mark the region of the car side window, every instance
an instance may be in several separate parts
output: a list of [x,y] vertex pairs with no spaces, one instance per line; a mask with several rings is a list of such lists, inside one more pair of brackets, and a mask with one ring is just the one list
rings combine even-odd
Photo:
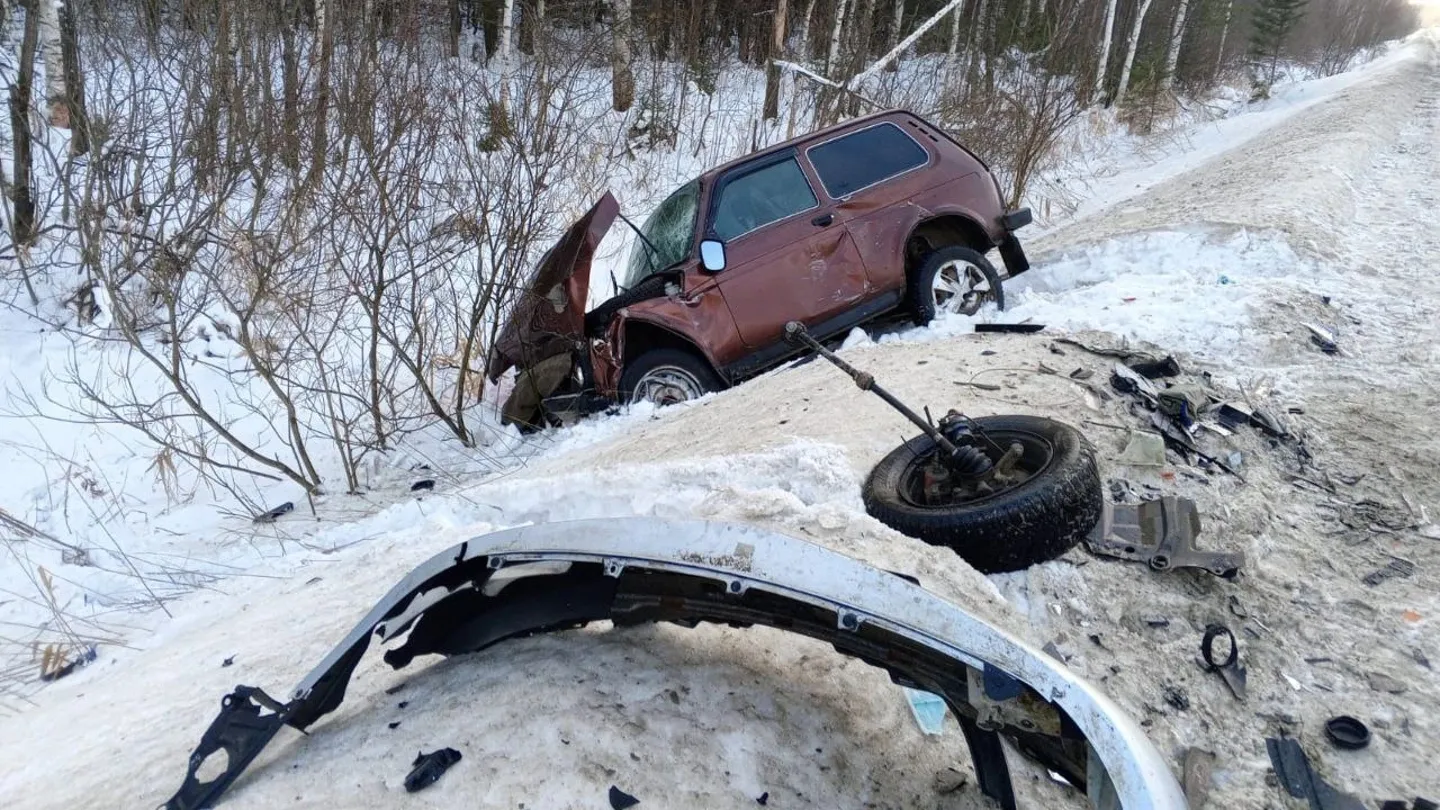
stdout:
[[791,157],[729,180],[722,187],[712,223],[712,230],[716,238],[727,241],[769,224],[818,205],[818,201],[795,157]]
[[840,199],[862,189],[927,163],[930,156],[925,149],[893,123],[882,123],[834,139],[810,148],[806,154],[830,197]]

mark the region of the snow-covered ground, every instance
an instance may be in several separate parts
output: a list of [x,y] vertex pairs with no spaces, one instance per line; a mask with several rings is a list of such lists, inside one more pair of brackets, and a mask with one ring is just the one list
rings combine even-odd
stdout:
[[[686,407],[593,420],[527,449],[525,466],[474,484],[455,453],[423,443],[402,452],[389,476],[440,478],[436,495],[391,494],[331,505],[304,533],[160,506],[163,496],[101,508],[85,492],[127,490],[104,477],[145,476],[147,463],[108,435],[35,430],[70,467],[16,472],[0,492],[7,499],[44,497],[86,547],[119,535],[130,556],[206,573],[201,590],[167,603],[173,619],[123,609],[136,578],[116,574],[106,605],[68,604],[69,612],[126,642],[101,645],[97,662],[8,708],[0,723],[0,807],[154,806],[178,786],[185,758],[230,686],[251,682],[283,694],[408,567],[448,544],[494,528],[568,518],[630,514],[690,515],[771,525],[920,579],[928,587],[1039,642],[1051,641],[1147,726],[1165,754],[1198,744],[1220,754],[1213,806],[1268,808],[1281,800],[1267,783],[1263,736],[1288,725],[1331,781],[1370,800],[1436,792],[1428,761],[1440,747],[1435,676],[1420,660],[1440,657],[1433,631],[1440,599],[1425,583],[1440,561],[1433,526],[1398,531],[1356,516],[1360,500],[1420,524],[1440,509],[1433,417],[1440,281],[1435,281],[1440,81],[1433,38],[1420,37],[1360,71],[1285,89],[1267,106],[1165,138],[1168,157],[1133,148],[1081,206],[1080,215],[1029,244],[1038,266],[1007,289],[1012,309],[981,318],[1041,322],[1090,342],[1148,341],[1212,376],[1215,387],[1289,414],[1321,468],[1349,481],[1333,494],[1294,487],[1285,475],[1291,459],[1256,435],[1236,436],[1247,483],[1179,467],[1145,471],[1115,464],[1125,434],[1096,424],[1134,424],[1122,406],[1036,365],[1105,371],[1105,361],[1070,347],[1053,354],[1047,336],[971,336],[967,319],[887,334],[846,351],[904,398],[935,407],[1054,415],[1083,429],[1100,448],[1106,474],[1195,497],[1207,521],[1202,543],[1245,550],[1251,565],[1238,583],[1149,571],[1072,552],[1062,560],[993,581],[866,518],[858,494],[864,472],[911,429],[821,362],[784,370]],[[394,806],[415,748],[458,747],[466,757],[436,787],[408,799],[419,806],[598,807],[611,783],[659,806],[749,807],[766,791],[773,806],[985,807],[973,786],[937,795],[930,777],[967,757],[953,725],[940,739],[920,736],[898,690],[877,670],[775,632],[664,628],[619,632],[588,630],[510,643],[484,654],[388,672],[373,654],[358,672],[346,703],[303,738],[287,732],[231,791],[226,806]],[[1192,663],[1201,627],[1218,619],[1240,627],[1252,696],[1242,705]],[[1364,753],[1325,749],[1317,722],[1340,712],[1367,718],[1377,739]],[[1417,562],[1419,574],[1368,589],[1358,579],[1390,555]],[[1339,327],[1344,356],[1325,357],[1308,344],[1304,320]],[[1026,772],[1020,788],[1040,806],[1059,805],[1048,779]],[[36,599],[28,583],[6,583],[8,600]],[[1186,710],[1165,704],[1166,686],[1188,695]],[[1002,384],[997,393],[954,385],[975,379]],[[6,345],[28,326],[5,315]],[[34,359],[20,356],[3,370],[23,376]],[[1376,691],[1380,673],[1407,691]],[[1140,620],[1156,614],[1171,619],[1163,629]]]

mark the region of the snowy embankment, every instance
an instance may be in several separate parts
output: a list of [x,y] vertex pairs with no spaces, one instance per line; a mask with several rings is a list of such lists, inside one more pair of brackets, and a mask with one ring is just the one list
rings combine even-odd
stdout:
[[[1312,493],[1291,489],[1278,453],[1256,435],[1236,436],[1248,483],[1177,468],[1161,473],[1115,467],[1124,436],[1092,423],[1131,424],[1123,405],[1035,367],[1090,368],[1103,381],[1107,361],[1073,349],[1052,353],[1047,335],[961,337],[969,326],[959,319],[928,330],[905,330],[848,353],[904,399],[934,407],[1053,415],[1084,428],[1100,449],[1107,473],[1196,498],[1207,521],[1202,543],[1247,551],[1253,567],[1238,585],[1093,560],[1081,553],[996,581],[1009,599],[957,560],[887,531],[862,514],[858,488],[864,472],[910,430],[899,417],[820,362],[784,370],[688,407],[591,422],[501,480],[461,487],[442,479],[440,491],[315,535],[216,587],[170,604],[176,618],[44,690],[25,711],[0,720],[0,760],[17,764],[0,777],[0,805],[25,807],[154,806],[177,786],[185,758],[230,686],[249,682],[283,694],[408,567],[470,534],[528,522],[620,514],[687,515],[767,524],[918,578],[929,588],[1059,649],[1149,728],[1164,753],[1200,744],[1221,754],[1213,807],[1266,807],[1264,743],[1277,715],[1292,715],[1313,740],[1316,716],[1365,712],[1378,734],[1369,752],[1324,763],[1337,782],[1372,799],[1425,790],[1427,755],[1438,747],[1435,689],[1398,655],[1425,642],[1424,627],[1399,618],[1402,608],[1434,620],[1440,604],[1411,581],[1388,583],[1383,599],[1369,596],[1353,575],[1378,561],[1371,547],[1341,546]],[[467,757],[433,789],[412,798],[422,806],[600,806],[609,783],[663,806],[746,807],[767,791],[774,806],[985,807],[973,785],[938,796],[930,777],[967,757],[953,725],[937,740],[920,736],[898,691],[881,673],[823,647],[768,631],[662,627],[617,633],[589,630],[510,643],[480,655],[389,672],[372,653],[357,672],[348,701],[304,738],[287,732],[232,790],[227,806],[393,806],[415,750],[453,745]],[[1345,260],[1378,209],[1354,179],[1409,149],[1388,175],[1406,195],[1437,181],[1435,163],[1414,153],[1429,135],[1414,99],[1435,94],[1433,48],[1419,46],[1336,84],[1239,150],[1176,172],[1157,188],[1036,243],[1037,268],[1011,288],[1013,309],[1000,316],[1151,341],[1212,373],[1224,393],[1276,396],[1266,364],[1289,363],[1277,403],[1304,405],[1330,440],[1345,426],[1375,441],[1375,446],[1313,444],[1322,462],[1369,474],[1365,495],[1394,501],[1393,488],[1435,508],[1436,486],[1416,482],[1424,467],[1358,420],[1344,424],[1329,378],[1387,358],[1313,358],[1270,309],[1311,316]],[[1242,625],[1231,598],[1256,621],[1241,641],[1251,675],[1251,703],[1240,705],[1191,662],[1203,623],[1220,618]],[[1021,769],[1020,790],[1044,806],[1061,806],[1053,786]],[[1387,307],[1396,290],[1377,284],[1373,300],[1339,286],[1345,307]],[[1412,688],[1407,695],[1375,694],[1365,683],[1375,669]],[[1188,695],[1188,710],[1165,704],[1170,687]],[[1365,352],[1369,333],[1357,325],[1350,351]],[[978,380],[1001,384],[993,393],[955,384]],[[1434,385],[1406,393],[1434,401]],[[1168,616],[1164,629],[1140,620]]]

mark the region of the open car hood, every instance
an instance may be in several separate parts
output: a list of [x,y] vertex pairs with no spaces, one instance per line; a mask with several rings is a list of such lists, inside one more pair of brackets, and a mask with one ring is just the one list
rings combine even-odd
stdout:
[[[663,621],[691,627],[701,622],[770,626],[827,641],[838,651],[887,670],[896,683],[940,694],[955,714],[971,752],[980,789],[1006,809],[1016,807],[1001,737],[1080,788],[1093,806],[1105,810],[1184,810],[1187,801],[1167,764],[1136,723],[1093,686],[1049,656],[929,592],[904,575],[882,571],[810,543],[750,526],[647,518],[628,518],[543,524],[477,537],[437,554],[399,582],[303,680],[284,704],[254,687],[236,686],[192,754],[182,787],[164,806],[174,810],[210,807],[284,725],[303,730],[342,703],[350,677],[373,635],[389,641],[409,631],[404,643],[383,655],[398,670],[425,653],[452,655],[477,651],[511,638],[579,627],[607,619],[618,627]],[[222,749],[227,756],[226,770],[210,782],[195,777],[207,757]]]
[[[492,382],[511,367],[524,369],[563,351],[574,349],[582,337],[592,261],[596,249],[618,215],[619,207],[615,197],[607,191],[582,217],[571,225],[525,281],[504,321],[487,365],[486,374]],[[561,288],[565,308],[558,313],[549,295],[557,285]]]

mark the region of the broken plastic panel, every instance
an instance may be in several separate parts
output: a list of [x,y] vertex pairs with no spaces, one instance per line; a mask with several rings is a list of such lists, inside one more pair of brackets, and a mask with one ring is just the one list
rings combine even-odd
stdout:
[[[1183,810],[1186,801],[1169,766],[1136,723],[1092,685],[1040,651],[902,578],[810,543],[747,526],[628,517],[528,526],[473,539],[435,555],[398,583],[300,683],[288,703],[280,704],[253,687],[237,686],[193,753],[183,786],[166,804],[168,810],[210,807],[285,724],[302,731],[341,705],[351,676],[373,637],[404,642],[383,656],[396,669],[427,653],[453,655],[478,651],[512,638],[569,629],[608,619],[616,628],[661,621],[691,627],[705,621],[739,627],[761,624],[825,641],[841,652],[886,670],[897,684],[938,695],[955,715],[970,750],[980,791],[1008,810],[1017,807],[1001,737],[1108,809]],[[221,748],[230,756],[222,774],[201,783],[196,773],[208,755]],[[512,567],[525,572],[494,589],[491,582]]]
[[1195,549],[1195,538],[1201,531],[1200,517],[1193,501],[1172,495],[1137,505],[1108,504],[1102,519],[1086,540],[1086,545],[1092,553],[1146,563],[1159,572],[1179,568],[1197,568],[1225,578],[1234,578],[1245,563],[1244,552],[1206,552]]

